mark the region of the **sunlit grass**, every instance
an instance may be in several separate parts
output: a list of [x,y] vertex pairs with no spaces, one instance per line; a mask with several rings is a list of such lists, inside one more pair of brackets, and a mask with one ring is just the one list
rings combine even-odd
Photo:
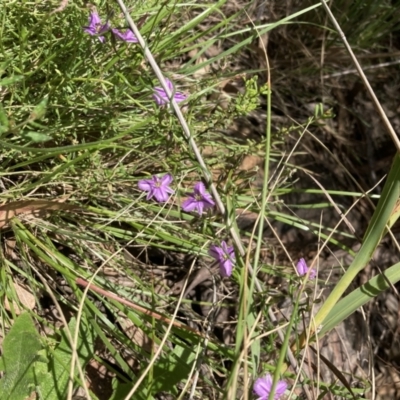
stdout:
[[[0,209],[1,249],[1,293],[10,306],[0,305],[3,337],[22,309],[28,310],[43,337],[43,363],[37,371],[52,372],[61,338],[68,343],[64,325],[69,324],[73,338],[75,319],[90,338],[97,337],[98,346],[87,345],[90,357],[84,356],[78,350],[84,339],[78,336],[70,344],[84,368],[90,358],[103,366],[113,379],[113,400],[127,398],[150,399],[166,393],[175,398],[228,398],[251,397],[253,381],[267,372],[289,382],[288,394],[297,378],[303,387],[351,399],[347,388],[313,381],[304,369],[296,370],[303,355],[295,351],[305,344],[298,340],[301,329],[313,334],[328,314],[326,332],[354,311],[347,302],[338,317],[332,316],[339,299],[325,305],[316,327],[309,329],[304,325],[312,308],[314,282],[303,282],[295,275],[296,254],[288,254],[285,243],[270,245],[263,235],[275,221],[313,234],[316,242],[323,241],[355,254],[343,241],[360,237],[342,226],[329,226],[299,217],[298,209],[345,209],[333,200],[344,196],[363,197],[364,193],[347,190],[324,190],[314,187],[302,191],[319,197],[307,204],[287,204],[285,195],[300,192],[292,187],[297,166],[291,155],[301,155],[301,149],[293,147],[289,153],[283,149],[288,136],[301,136],[333,117],[333,113],[316,104],[314,115],[281,130],[268,130],[260,140],[225,135],[234,120],[260,107],[260,100],[267,103],[267,126],[271,126],[271,109],[275,93],[262,79],[246,79],[245,71],[228,67],[259,36],[300,18],[321,16],[318,2],[272,23],[245,27],[236,22],[245,18],[244,12],[227,13],[223,1],[210,4],[126,3],[163,74],[173,82],[177,91],[187,94],[187,101],[180,103],[195,142],[200,149],[214,182],[228,212],[228,219],[211,209],[200,215],[183,211],[181,205],[195,183],[204,180],[204,173],[170,107],[158,107],[152,98],[153,87],[160,85],[137,44],[120,42],[107,32],[105,43],[83,32],[90,10],[73,3],[59,13],[49,15],[42,5],[3,1],[0,12],[3,23],[0,33],[0,166],[1,199],[4,206]],[[212,275],[212,298],[192,302],[171,289],[178,280],[214,263],[207,253],[211,245],[231,240],[230,229],[237,230],[245,253],[236,248],[236,266],[230,279],[222,280],[217,272]],[[163,205],[148,199],[137,187],[140,180],[167,173],[172,174],[174,194]],[[99,3],[96,8],[104,22],[108,16],[113,27],[126,30],[126,23],[116,3]],[[363,19],[365,25],[376,12],[382,20],[393,21],[389,5],[377,9],[371,3],[362,16],[350,4],[348,19]],[[78,369],[69,358],[65,371],[72,378],[58,398],[71,398],[74,389],[84,386]],[[28,307],[15,290],[22,282],[31,290],[36,307]],[[284,298],[293,304],[292,315],[274,317],[277,304]],[[378,244],[390,214],[376,217],[374,247]],[[241,164],[248,155],[268,160],[247,171]],[[270,287],[263,275],[288,284],[286,289]],[[231,314],[224,322],[213,321],[220,306]],[[368,43],[379,28],[375,23],[358,44]],[[222,94],[226,82],[239,85],[238,93]],[[250,216],[250,229],[240,230],[242,213]],[[348,300],[364,305],[362,290]],[[96,399],[96,387],[88,386],[86,397]],[[212,329],[212,325],[231,338],[225,342]],[[208,317],[202,317],[197,311],[199,306],[209,307]],[[395,204],[398,193],[388,188],[388,196]],[[259,215],[265,225],[251,231]],[[285,262],[274,257],[275,250],[285,253]],[[388,288],[373,281],[375,292]],[[208,52],[219,45],[219,53],[210,56]],[[258,178],[259,168],[265,173],[262,184]],[[389,279],[395,283],[398,274],[390,273]],[[63,319],[53,318],[61,311]],[[273,256],[263,257],[265,250]],[[207,24],[210,18],[218,23]]]

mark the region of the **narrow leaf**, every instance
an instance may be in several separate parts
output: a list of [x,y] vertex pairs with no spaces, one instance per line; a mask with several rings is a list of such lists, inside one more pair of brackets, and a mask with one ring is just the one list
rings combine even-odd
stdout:
[[23,80],[24,77],[19,75],[16,75],[12,77],[3,78],[5,79],[0,80],[0,86],[6,86],[11,85],[20,81]]
[[37,105],[36,105],[29,118],[31,122],[32,121],[39,119],[45,115],[43,114],[45,114],[48,102],[48,97],[46,97]]

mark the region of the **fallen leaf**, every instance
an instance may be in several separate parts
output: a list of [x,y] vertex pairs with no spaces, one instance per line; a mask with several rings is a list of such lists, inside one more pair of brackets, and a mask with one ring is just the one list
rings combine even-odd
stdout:
[[[36,303],[35,298],[31,291],[29,287],[23,286],[19,284],[14,282],[14,288],[18,298],[21,304],[25,306],[27,309],[31,310],[35,307]],[[16,301],[12,301],[12,306],[16,315],[19,315],[23,310],[21,310]],[[5,297],[4,307],[7,311],[11,311],[11,307],[7,297]]]
[[82,209],[78,206],[64,203],[60,201],[48,200],[44,200],[41,199],[37,200],[25,200],[10,202],[0,206],[0,229],[6,227],[9,223],[12,218],[18,215],[23,214],[28,214],[32,215],[36,217],[42,217],[47,215],[48,211],[67,210],[77,210]]

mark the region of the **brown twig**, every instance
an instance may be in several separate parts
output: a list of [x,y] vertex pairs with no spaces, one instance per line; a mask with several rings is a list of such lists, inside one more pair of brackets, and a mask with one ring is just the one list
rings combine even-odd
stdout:
[[[168,318],[162,315],[131,302],[111,292],[105,290],[93,284],[91,284],[87,281],[81,278],[77,278],[75,282],[78,285],[85,288],[89,286],[90,290],[108,298],[117,301],[117,302],[151,317],[171,325],[171,319]],[[202,333],[182,323],[173,320],[172,325],[174,326],[191,332],[202,338],[205,336]]]
[[70,0],[62,0],[58,8],[57,8],[50,13],[50,15],[51,15],[55,13],[63,11],[67,6],[69,1]]

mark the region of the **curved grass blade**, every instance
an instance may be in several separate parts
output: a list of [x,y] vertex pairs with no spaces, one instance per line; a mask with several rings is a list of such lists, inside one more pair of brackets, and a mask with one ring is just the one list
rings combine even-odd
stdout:
[[[400,156],[398,153],[395,157],[381,196],[368,228],[365,234],[362,245],[348,269],[324,303],[315,317],[313,326],[318,328],[325,325],[324,322],[333,309],[338,305],[340,298],[359,272],[367,265],[386,231],[388,223],[395,223],[391,219],[396,213],[396,206],[399,198],[400,190]],[[299,341],[300,349],[306,344],[306,332],[303,332]],[[325,333],[329,330],[325,329]]]
[[394,284],[400,281],[400,263],[398,263],[384,271],[384,273],[376,276],[360,287],[339,301],[332,309],[324,321],[323,326],[317,336],[322,336],[336,326],[362,306],[375,297],[384,291],[390,288],[389,282]]

